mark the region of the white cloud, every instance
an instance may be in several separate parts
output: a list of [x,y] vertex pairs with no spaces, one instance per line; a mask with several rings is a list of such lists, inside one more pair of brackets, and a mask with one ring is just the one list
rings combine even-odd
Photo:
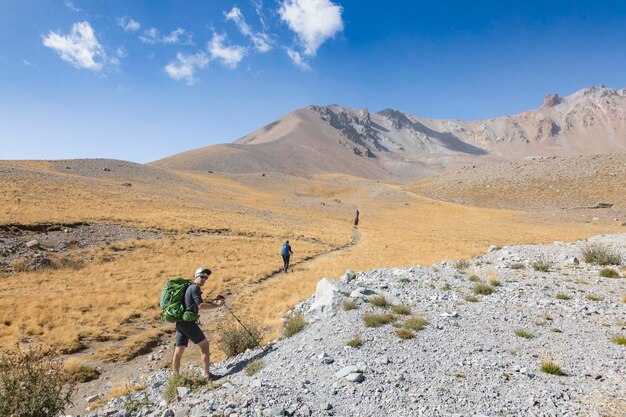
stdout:
[[101,69],[106,58],[105,52],[97,40],[93,30],[89,22],[86,21],[73,24],[70,35],[65,36],[53,31],[43,38],[43,45],[56,51],[62,59],[70,63],[78,68],[84,68],[96,71]]
[[192,43],[192,35],[183,29],[181,28],[177,28],[168,35],[162,38],[162,42],[168,44],[179,44],[183,45]]
[[182,28],[178,28],[174,30],[168,35],[161,36],[157,28],[150,28],[143,31],[145,32],[139,38],[142,42],[153,44],[158,43],[171,44],[175,44],[184,45],[193,44],[192,39],[192,35],[188,32]]
[[219,35],[215,33],[207,45],[211,58],[220,60],[223,65],[231,69],[235,69],[245,55],[245,48],[237,45],[233,46],[224,46],[223,43],[227,35]]
[[75,12],[81,12],[82,10],[76,7],[71,0],[65,0],[64,5],[69,9]]
[[233,7],[230,12],[224,14],[227,21],[233,21],[241,33],[251,39],[257,51],[264,53],[272,49],[270,39],[267,34],[263,33],[254,32],[245,20],[239,8]]
[[203,51],[192,55],[187,55],[180,53],[177,54],[176,61],[170,62],[165,68],[166,73],[173,79],[178,81],[183,80],[190,86],[196,82],[195,75],[196,69],[201,69],[207,66],[209,61],[207,56]]
[[120,18],[116,18],[117,24],[126,32],[131,31],[135,31],[139,30],[141,26],[140,23],[126,16]]
[[341,16],[342,8],[328,0],[285,0],[282,4],[278,11],[282,20],[287,23],[291,30],[293,30],[304,47],[304,54],[310,56],[314,56],[317,50],[327,39],[331,38],[338,32],[343,31],[343,21]]
[[287,49],[287,53],[289,57],[296,66],[303,70],[310,70],[310,66],[305,62],[301,54],[298,52],[291,49]]
[[118,67],[121,63],[121,59],[126,57],[128,55],[126,50],[122,47],[118,47],[113,57],[111,58],[109,62],[113,65]]

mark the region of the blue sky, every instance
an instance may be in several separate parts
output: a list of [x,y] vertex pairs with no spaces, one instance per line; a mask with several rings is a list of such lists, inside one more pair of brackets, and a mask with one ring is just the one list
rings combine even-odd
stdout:
[[237,1],[181,0],[0,0],[0,159],[118,158],[138,162],[147,162],[201,146],[230,142],[300,107],[312,104],[337,104],[376,111],[391,107],[424,117],[476,119],[516,113],[538,106],[547,93],[570,94],[581,88],[602,84],[616,88],[626,87],[626,1],[559,1],[491,1],[241,0]]

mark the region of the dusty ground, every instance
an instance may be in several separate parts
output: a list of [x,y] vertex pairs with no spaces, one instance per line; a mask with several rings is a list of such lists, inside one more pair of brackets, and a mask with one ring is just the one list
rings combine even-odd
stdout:
[[[133,235],[108,245],[102,239],[87,247],[67,248],[66,256],[82,256],[87,260],[83,265],[11,272],[11,280],[0,278],[0,346],[7,348],[18,342],[42,341],[72,353],[73,357],[104,370],[100,380],[82,386],[79,397],[106,384],[141,379],[141,374],[169,360],[169,351],[152,350],[155,359],[140,353],[160,343],[169,344],[171,327],[159,325],[158,294],[169,277],[188,276],[199,266],[207,266],[215,271],[204,292],[208,298],[220,293],[229,294],[229,303],[241,319],[257,321],[266,328],[268,340],[277,334],[284,313],[314,292],[315,285],[321,277],[339,277],[348,267],[356,270],[429,264],[445,258],[469,258],[494,245],[571,241],[602,233],[624,231],[621,221],[605,218],[596,220],[564,215],[570,211],[555,209],[552,214],[509,209],[468,206],[479,198],[470,193],[465,205],[446,202],[419,195],[442,189],[435,178],[429,188],[422,185],[407,187],[342,176],[307,179],[274,174],[226,175],[164,171],[122,161],[98,160],[41,162],[0,162],[0,224],[25,225],[87,223],[96,227],[115,225],[125,230],[150,231],[156,234],[142,240]],[[621,178],[608,176],[598,169],[598,181],[593,181],[593,170],[587,176],[591,184],[603,184],[613,177],[615,186],[598,188],[592,202],[614,202],[616,209],[624,208],[623,194],[617,193]],[[288,274],[278,273],[281,263],[279,252],[283,240],[290,239],[294,250],[293,269]],[[218,324],[227,318],[223,312],[203,322],[216,343],[219,339]],[[495,196],[507,195],[509,207],[518,207],[503,179],[492,191]],[[351,221],[356,207],[361,211],[360,239],[355,240]],[[34,301],[26,308],[16,308],[14,300],[27,296]],[[127,366],[109,362],[137,356]],[[460,201],[447,187],[448,194],[437,197]],[[545,186],[533,184],[541,198]],[[186,359],[193,362],[197,358],[191,353]],[[471,188],[459,188],[456,192],[467,192]],[[10,240],[7,231],[0,239]],[[215,360],[222,355],[214,349]]]

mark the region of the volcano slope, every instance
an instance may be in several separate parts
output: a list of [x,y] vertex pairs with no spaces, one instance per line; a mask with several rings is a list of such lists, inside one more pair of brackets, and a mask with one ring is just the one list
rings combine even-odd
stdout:
[[[22,263],[7,262],[5,274],[12,279],[0,279],[0,345],[4,348],[41,341],[67,353],[81,362],[102,368],[113,380],[128,377],[114,373],[119,366],[107,365],[111,361],[141,360],[157,343],[169,343],[165,335],[173,329],[159,322],[158,296],[164,282],[173,276],[188,276],[200,265],[215,271],[204,290],[207,299],[219,293],[228,294],[229,303],[239,317],[265,326],[267,341],[278,334],[284,314],[312,293],[319,278],[339,275],[349,267],[359,271],[375,268],[427,264],[448,258],[469,258],[494,245],[571,241],[607,232],[617,232],[623,229],[615,223],[561,222],[558,216],[547,219],[529,217],[524,211],[472,207],[434,200],[392,184],[337,175],[327,175],[309,179],[277,174],[216,174],[205,172],[168,171],[122,161],[104,160],[73,160],[69,161],[0,161],[0,216],[3,263],[16,248],[33,240],[32,230],[44,236],[48,227],[67,229],[69,234],[77,233],[78,223],[86,223],[111,235],[87,239],[78,234],[73,244],[56,245],[54,241],[27,249]],[[281,265],[280,244],[288,238],[295,252],[292,271],[287,274],[275,274]],[[218,313],[205,323],[205,329],[219,342],[219,325],[229,318]],[[352,217],[356,207],[361,211],[360,240],[354,246],[346,247],[353,239]],[[145,235],[129,233],[126,240],[114,235],[112,225],[149,233]],[[52,263],[31,271],[32,261],[39,256],[51,258]],[[17,309],[16,300],[26,297],[32,302]],[[159,367],[159,362],[150,362],[141,372]],[[96,380],[84,389],[101,391]],[[132,378],[139,378],[136,366],[131,366]],[[152,352],[167,361],[166,354]]]

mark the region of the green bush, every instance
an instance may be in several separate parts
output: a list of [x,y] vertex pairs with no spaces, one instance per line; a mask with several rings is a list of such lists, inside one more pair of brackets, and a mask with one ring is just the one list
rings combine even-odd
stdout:
[[614,343],[619,345],[626,346],[626,336],[619,335],[615,335],[611,337],[611,338]]
[[526,339],[532,339],[535,337],[534,334],[531,333],[522,329],[519,329],[515,331],[515,335]]
[[203,388],[211,390],[221,386],[221,384],[215,384],[206,378],[197,370],[184,370],[179,373],[173,373],[168,380],[162,397],[167,401],[170,402],[178,396],[177,387],[187,387],[193,391],[198,390]]
[[357,308],[357,304],[355,300],[349,299],[347,299],[342,302],[342,308],[345,312],[346,311],[352,310]]
[[27,417],[56,417],[71,405],[71,398],[75,388],[75,382],[66,372],[63,367],[63,361],[57,357],[54,350],[37,346],[25,351],[19,350],[12,352],[7,351],[0,353],[0,416]]
[[492,294],[494,291],[493,287],[487,284],[483,283],[476,283],[473,289],[474,294],[487,295]]
[[360,335],[356,334],[350,339],[346,342],[346,345],[355,348],[359,348],[362,346],[362,342],[363,343],[361,338]]
[[464,270],[470,267],[470,262],[467,260],[461,259],[463,260],[458,260],[455,265],[456,269],[460,270]]
[[535,271],[544,272],[549,272],[552,267],[553,267],[553,263],[551,261],[543,259],[535,260],[532,264],[532,266]]
[[284,321],[283,326],[283,335],[286,337],[290,337],[299,332],[304,328],[307,323],[305,318],[303,314],[300,313],[296,314],[292,314]]
[[386,298],[382,295],[377,295],[368,298],[368,302],[373,305],[377,307],[384,308],[386,308],[390,306],[390,304]]
[[221,328],[221,339],[219,343],[220,349],[228,356],[233,356],[244,352],[248,349],[253,349],[260,346],[263,338],[263,332],[259,325],[252,323],[246,323],[245,325],[248,330],[237,324],[232,324],[226,327]]
[[371,314],[367,313],[369,314],[364,314],[363,319],[366,327],[377,327],[386,324],[392,323],[395,319],[394,315],[389,313],[385,313],[380,315]]
[[408,307],[401,305],[393,305],[392,308],[393,313],[401,315],[407,315],[411,314],[411,309]]
[[557,293],[556,298],[560,300],[569,300],[572,298],[568,295],[563,293]]
[[600,270],[599,274],[601,277],[610,278],[620,278],[620,277],[619,273],[615,270],[610,268],[604,268]]
[[522,263],[513,263],[509,265],[509,268],[515,270],[525,269],[525,265]]
[[245,372],[247,376],[252,376],[259,372],[265,365],[264,361],[262,359],[258,359],[247,364],[245,368]]
[[405,328],[401,328],[396,331],[396,334],[400,339],[405,340],[412,339],[415,337],[415,333],[411,329]]
[[422,330],[428,323],[429,322],[425,319],[421,317],[413,317],[411,318],[410,318],[404,322],[404,327],[411,330],[418,331]]
[[465,302],[466,301],[471,302],[477,302],[479,301],[477,297],[475,295],[471,294],[464,297]]
[[468,279],[472,282],[479,282],[480,280],[480,278],[476,275],[470,275]]
[[540,370],[545,373],[553,375],[562,376],[566,375],[565,374],[561,369],[559,365],[550,360],[544,360],[541,364]]
[[621,265],[622,261],[621,256],[617,253],[608,248],[598,245],[590,245],[582,250],[582,254],[585,262],[589,263],[603,266],[608,265]]

